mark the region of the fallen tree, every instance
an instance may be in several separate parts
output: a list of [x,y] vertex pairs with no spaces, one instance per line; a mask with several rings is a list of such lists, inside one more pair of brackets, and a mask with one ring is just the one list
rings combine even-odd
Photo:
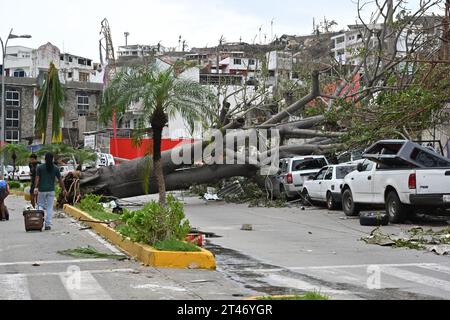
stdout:
[[[435,45],[437,37],[426,36],[426,41],[420,41],[420,35],[429,31],[413,29],[414,38],[407,43],[408,53],[399,55],[393,42],[397,41],[416,24],[420,24],[439,2],[435,0],[425,0],[417,11],[404,16],[405,1],[399,1],[394,8],[391,0],[376,2],[379,14],[371,16],[371,21],[360,21],[359,29],[362,37],[362,48],[356,56],[361,61],[351,66],[343,66],[337,61],[326,61],[322,58],[301,65],[309,76],[307,93],[289,105],[282,105],[281,100],[269,101],[259,98],[266,95],[264,87],[256,90],[253,97],[244,100],[232,108],[226,100],[234,95],[228,93],[224,100],[217,103],[215,121],[208,124],[212,128],[222,130],[224,141],[207,140],[190,145],[177,147],[174,152],[179,155],[189,154],[192,164],[178,164],[173,161],[173,151],[162,153],[161,162],[167,190],[177,190],[189,188],[193,184],[213,183],[223,179],[235,177],[255,177],[262,166],[262,159],[269,157],[276,151],[282,157],[313,154],[332,154],[350,147],[363,147],[379,137],[380,132],[387,138],[401,137],[411,133],[418,134],[428,126],[433,117],[431,113],[443,106],[442,95],[438,97],[430,86],[429,78],[443,79],[437,90],[445,90],[445,74],[448,80],[448,70],[436,67],[439,63],[440,46]],[[123,198],[159,192],[152,159],[147,157],[124,162],[118,166],[87,170],[66,180],[67,187],[73,189],[68,199],[77,199],[76,194],[92,193]],[[226,158],[229,152],[238,152],[237,148],[225,149],[223,143],[231,134],[237,139],[249,133],[233,132],[226,129],[247,129],[259,135],[263,130],[275,129],[279,131],[281,144],[279,148],[258,152],[256,163],[217,164],[207,165],[202,153],[195,152],[196,148],[217,150],[222,148],[223,153],[212,153],[215,157]],[[248,125],[248,116],[255,110],[268,114],[276,105],[279,110],[257,124]],[[410,103],[400,92],[410,89],[412,99],[432,105],[433,109]],[[248,159],[256,145],[247,144],[244,152],[237,156],[236,160]],[[364,1],[358,1],[358,12],[365,6]],[[356,75],[362,75],[357,89],[355,82]],[[391,22],[397,10],[399,14],[396,23]],[[381,26],[381,30],[373,30],[376,22]],[[421,89],[427,89],[425,97],[421,94]],[[329,92],[330,83],[336,86]],[[245,86],[236,92],[248,90]],[[310,108],[319,110],[310,114]],[[413,111],[408,105],[417,106]]]

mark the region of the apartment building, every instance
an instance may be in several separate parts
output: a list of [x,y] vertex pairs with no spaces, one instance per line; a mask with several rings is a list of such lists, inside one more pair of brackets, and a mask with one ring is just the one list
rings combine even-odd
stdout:
[[20,46],[11,46],[7,48],[5,58],[5,71],[7,77],[19,77],[40,78],[44,76],[48,69],[51,62],[53,62],[59,71],[60,79],[63,83],[72,81],[77,82],[93,82],[102,83],[102,71],[100,65],[96,63],[91,59],[67,53],[61,53],[59,48],[49,43],[48,43],[36,49]]

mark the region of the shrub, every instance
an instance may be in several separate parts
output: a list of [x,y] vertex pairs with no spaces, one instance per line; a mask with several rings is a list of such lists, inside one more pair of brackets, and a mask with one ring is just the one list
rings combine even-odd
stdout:
[[159,242],[170,240],[184,240],[187,235],[190,231],[190,225],[184,214],[183,204],[175,199],[171,194],[167,199],[167,206],[163,207],[158,202],[152,201],[139,210],[132,212],[127,211],[123,214],[121,219],[125,225],[120,227],[120,231],[124,236],[128,236],[134,241],[153,245]]
[[89,213],[97,211],[104,211],[103,205],[100,203],[100,199],[103,197],[92,194],[88,194],[81,200],[77,207],[84,211]]
[[20,182],[14,181],[10,181],[9,183],[9,187],[12,189],[20,189],[21,187],[21,186]]

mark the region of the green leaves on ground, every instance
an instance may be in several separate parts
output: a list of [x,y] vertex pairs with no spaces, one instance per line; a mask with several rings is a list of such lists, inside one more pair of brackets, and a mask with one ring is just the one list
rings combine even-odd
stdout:
[[71,249],[60,251],[58,251],[58,253],[63,255],[70,256],[78,258],[83,258],[104,259],[124,260],[128,259],[127,256],[123,255],[110,254],[106,253],[99,252],[99,251],[92,247],[88,246],[89,247],[80,247],[75,249]]

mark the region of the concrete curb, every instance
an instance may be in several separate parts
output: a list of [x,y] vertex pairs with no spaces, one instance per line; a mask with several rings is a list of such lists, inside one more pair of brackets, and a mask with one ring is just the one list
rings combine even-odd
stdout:
[[[115,245],[121,248],[124,252],[140,261],[143,265],[148,266],[168,268],[189,269],[201,269],[216,270],[216,263],[214,255],[210,252],[204,249],[200,252],[179,252],[159,251],[147,245],[133,242],[128,238],[124,238],[121,234],[104,224],[97,223],[83,222],[88,225],[100,235]],[[70,205],[64,205],[64,212],[74,218],[93,221],[98,221],[86,213]]]

